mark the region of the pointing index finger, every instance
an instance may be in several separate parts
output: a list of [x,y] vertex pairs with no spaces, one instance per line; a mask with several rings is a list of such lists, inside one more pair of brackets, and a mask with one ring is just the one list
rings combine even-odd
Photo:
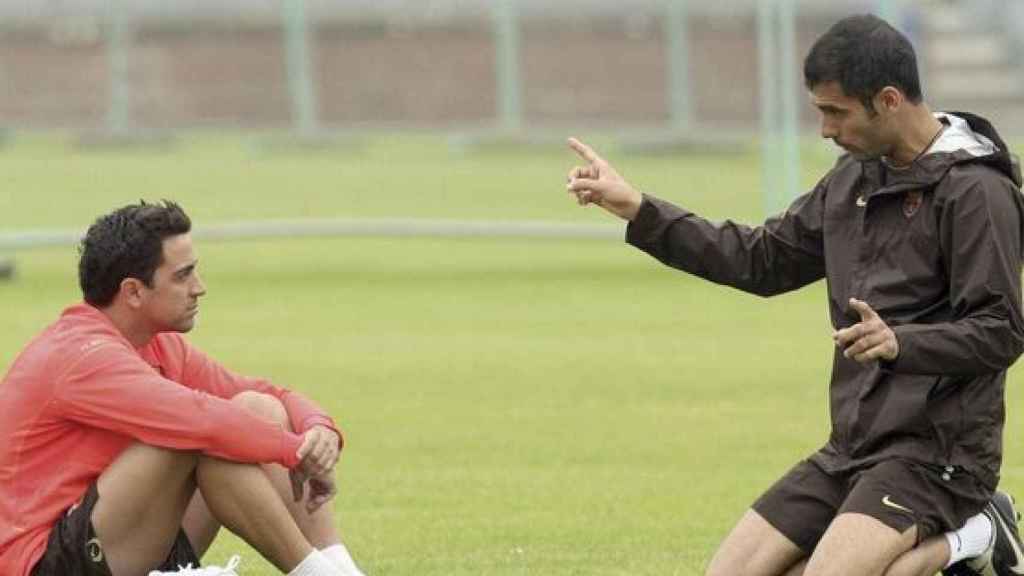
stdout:
[[568,143],[571,148],[582,158],[592,163],[601,161],[601,158],[591,148],[582,142],[575,138],[569,138]]

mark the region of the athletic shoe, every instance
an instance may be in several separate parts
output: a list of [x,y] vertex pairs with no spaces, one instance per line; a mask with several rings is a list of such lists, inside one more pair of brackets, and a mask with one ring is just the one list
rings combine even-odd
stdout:
[[980,576],[980,573],[975,571],[967,566],[967,560],[962,560],[941,571],[942,576]]
[[236,555],[230,558],[228,563],[225,567],[211,566],[192,568],[190,564],[184,567],[179,566],[179,570],[171,572],[151,571],[148,576],[239,576],[235,570],[240,563],[240,557]]
[[991,562],[994,573],[998,576],[1007,576],[1024,575],[1024,544],[1020,537],[1017,524],[1020,519],[1020,513],[1015,510],[1013,497],[1004,492],[997,491],[986,507],[986,514],[992,519],[996,536]]
[[993,537],[989,546],[981,555],[966,559],[951,566],[942,572],[943,576],[1024,576],[1024,545],[1020,538],[1017,525],[1021,515],[1015,510],[1013,497],[1003,491],[996,491],[992,498],[983,510],[993,524]]

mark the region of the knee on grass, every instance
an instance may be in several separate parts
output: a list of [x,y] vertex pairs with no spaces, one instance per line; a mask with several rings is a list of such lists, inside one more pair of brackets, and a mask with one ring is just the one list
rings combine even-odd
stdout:
[[280,424],[288,428],[290,422],[287,411],[282,403],[276,397],[258,392],[252,391],[244,391],[232,397],[231,402],[268,421]]

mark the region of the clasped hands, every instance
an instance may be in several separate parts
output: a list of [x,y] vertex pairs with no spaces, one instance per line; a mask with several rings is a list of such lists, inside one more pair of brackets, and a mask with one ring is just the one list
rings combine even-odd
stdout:
[[325,426],[317,425],[306,431],[303,436],[303,441],[296,453],[301,462],[289,471],[294,500],[300,502],[305,494],[305,485],[309,485],[309,497],[306,502],[307,513],[312,513],[334,497],[337,491],[334,478],[334,469],[340,456],[341,439],[337,432]]

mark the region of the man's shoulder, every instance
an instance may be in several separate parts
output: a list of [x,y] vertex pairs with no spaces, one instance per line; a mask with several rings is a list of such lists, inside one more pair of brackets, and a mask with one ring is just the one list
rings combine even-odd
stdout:
[[69,363],[73,360],[95,355],[104,351],[130,351],[130,346],[121,334],[110,324],[88,316],[74,316],[66,312],[51,329],[43,335],[43,347],[53,347],[55,352],[60,352],[59,356]]
[[45,329],[26,345],[14,362],[5,378],[18,381],[55,384],[76,370],[86,369],[112,354],[130,353],[130,346],[116,333],[106,329],[102,323],[85,321],[79,318],[72,318],[66,313]]
[[977,158],[952,164],[944,177],[944,181],[983,183],[1006,185],[1016,187],[1012,177],[993,162],[989,162],[982,158]]
[[982,162],[963,162],[951,166],[936,188],[937,198],[940,204],[966,198],[982,199],[1018,206],[1019,210],[1024,200],[1021,190],[1009,176],[998,168]]
[[60,354],[63,358],[67,359],[71,356],[91,350],[103,344],[112,342],[117,334],[109,331],[103,323],[92,317],[87,313],[83,313],[76,305],[66,309],[57,320],[43,330],[26,346],[26,350],[40,350],[46,353]]

